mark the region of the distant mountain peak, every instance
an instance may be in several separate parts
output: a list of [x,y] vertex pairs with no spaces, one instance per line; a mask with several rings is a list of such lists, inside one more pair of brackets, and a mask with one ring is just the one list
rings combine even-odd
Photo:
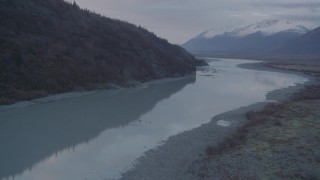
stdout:
[[269,36],[277,33],[286,31],[287,32],[294,32],[299,34],[303,34],[309,31],[309,29],[304,26],[287,20],[269,19],[270,20],[265,20],[245,26],[238,28],[231,29],[229,28],[224,28],[216,30],[217,29],[212,29],[204,32],[199,35],[198,37],[207,38],[212,38],[216,36],[228,35],[229,36],[237,36],[241,37],[260,32],[264,35]]
[[214,29],[207,30],[203,32],[199,35],[198,36],[198,37],[207,38],[213,38],[214,36],[226,34],[224,33],[232,31],[232,28],[228,27],[222,27],[224,28]]
[[310,31],[307,27],[311,28],[311,24],[307,24],[307,22],[293,22],[286,20],[270,19],[272,20],[265,20],[258,22],[245,26],[234,28],[225,28],[214,30],[206,31],[184,43],[183,46],[186,49],[191,52],[197,52],[204,51],[217,52],[240,53],[265,53],[270,52],[277,48],[282,46],[289,41],[293,39],[301,36],[310,32]]
[[317,28],[303,35],[293,39],[292,40],[285,43],[281,46],[271,51],[272,53],[283,54],[291,54],[310,55],[315,55],[319,57],[320,57],[320,27]]

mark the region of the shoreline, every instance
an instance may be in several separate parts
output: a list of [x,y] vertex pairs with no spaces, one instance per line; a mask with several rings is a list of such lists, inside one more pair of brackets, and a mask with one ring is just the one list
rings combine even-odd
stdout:
[[[166,142],[155,149],[147,151],[144,156],[139,158],[136,162],[134,167],[122,174],[122,179],[193,179],[195,178],[186,172],[190,172],[190,165],[204,157],[208,145],[216,146],[222,143],[240,128],[247,122],[246,113],[252,111],[259,111],[264,109],[271,102],[262,102],[260,103],[256,103],[246,107],[241,107],[235,110],[223,113],[213,117],[210,122],[199,127],[176,135],[169,138]],[[296,74],[308,77],[309,81],[305,83],[272,91],[267,94],[267,100],[281,102],[285,101],[295,93],[299,91],[308,85],[317,83],[316,78],[296,72],[290,71],[290,73]],[[242,68],[252,69],[262,71],[273,71],[285,73],[289,73],[287,70],[275,69],[269,67],[265,67],[262,63],[252,63],[248,64],[243,64],[239,66]],[[226,120],[232,124],[227,128],[219,127],[218,129],[216,122],[220,120]],[[222,134],[218,138],[216,134]],[[233,120],[237,118],[237,122]]]
[[319,136],[320,138],[320,108],[320,82],[315,85],[310,85],[291,96],[289,100],[279,103],[270,104],[258,111],[250,111],[246,114],[247,122],[229,137],[217,145],[209,145],[206,149],[206,155],[193,162],[190,166],[187,172],[189,179],[320,179],[320,151],[318,148],[320,145]]
[[53,94],[43,97],[32,99],[31,100],[19,101],[12,104],[0,104],[0,112],[15,109],[22,108],[37,104],[49,103],[61,100],[89,95],[96,94],[105,91],[115,92],[123,89],[142,88],[148,87],[149,85],[168,82],[173,81],[178,81],[183,79],[190,78],[196,74],[194,73],[179,77],[171,77],[163,79],[152,80],[147,82],[132,82],[130,85],[126,86],[122,86],[115,84],[110,84],[108,88],[84,91],[74,91],[61,93]]
[[263,61],[258,63],[254,63],[240,64],[239,67],[241,68],[253,70],[263,71],[276,72],[299,75],[308,79],[308,81],[303,83],[299,83],[294,86],[289,87],[287,88],[277,89],[268,93],[266,96],[267,101],[268,100],[275,100],[279,102],[282,102],[288,100],[294,93],[304,89],[306,86],[319,83],[317,77],[312,76],[304,73],[305,72],[300,72],[296,71],[281,69],[274,68],[267,66],[268,61],[267,63]]

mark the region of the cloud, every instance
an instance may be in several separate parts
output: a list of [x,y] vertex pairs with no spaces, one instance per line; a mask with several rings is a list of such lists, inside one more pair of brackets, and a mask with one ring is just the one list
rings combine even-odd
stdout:
[[320,25],[320,2],[290,2],[292,3],[286,2],[263,2],[265,3],[254,4],[255,7],[259,7],[260,11],[268,10],[272,9],[272,14],[274,18],[287,19],[293,21],[300,21],[300,22],[310,26],[310,28],[312,28]]
[[266,1],[260,0],[176,0],[92,0],[75,0],[81,7],[86,8],[110,17],[127,21],[142,26],[155,33],[159,36],[165,38],[174,43],[182,43],[208,29],[215,28],[222,28],[226,26],[241,26],[265,19],[274,19],[283,18],[295,21],[304,21],[309,22],[320,27],[320,2],[313,0],[282,0],[280,3],[279,0],[270,0]]
[[256,4],[256,5],[261,7],[262,6],[275,7],[282,8],[286,8],[290,9],[295,8],[308,8],[312,9],[316,8],[320,8],[320,2],[305,2],[289,3],[285,3],[281,2],[283,3],[277,2],[270,2],[272,3],[268,3]]

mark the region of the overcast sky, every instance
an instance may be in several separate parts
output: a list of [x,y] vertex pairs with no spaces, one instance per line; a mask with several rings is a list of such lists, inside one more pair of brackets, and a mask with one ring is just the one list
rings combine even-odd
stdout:
[[123,20],[142,26],[155,33],[159,36],[168,39],[171,43],[181,44],[205,30],[212,29],[219,29],[225,27],[247,25],[265,19],[287,19],[293,21],[303,21],[310,26],[320,26],[320,0],[76,0],[77,4],[82,8],[86,8],[106,16]]

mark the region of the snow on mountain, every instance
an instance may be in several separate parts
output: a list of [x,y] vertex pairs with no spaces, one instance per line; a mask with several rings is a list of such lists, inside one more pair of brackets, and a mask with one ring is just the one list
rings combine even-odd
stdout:
[[233,29],[226,27],[222,27],[224,28],[216,29],[212,29],[204,32],[199,35],[199,37],[210,38],[211,38],[217,35],[222,35],[227,32],[229,32]]
[[261,53],[265,53],[270,52],[282,46],[286,43],[291,40],[299,37],[309,32],[309,30],[305,26],[309,27],[308,24],[303,23],[303,25],[284,20],[263,20],[263,21],[246,26],[238,28],[222,28],[224,29],[206,31],[202,33],[196,37],[191,39],[182,45],[186,49],[191,52],[207,51],[214,52],[222,52]]
[[316,56],[320,57],[320,27],[317,28],[297,38],[293,39],[279,47],[279,48],[273,50],[272,52],[279,54],[287,54],[314,55],[318,55]]
[[288,32],[293,32],[301,34],[303,34],[309,31],[307,28],[301,25],[285,20],[263,20],[263,21],[246,26],[238,28],[231,30],[227,28],[223,28],[218,30],[210,30],[203,33],[199,35],[200,37],[205,38],[212,38],[216,36],[228,35],[231,36],[237,36],[242,37],[251,34],[255,33],[260,32],[265,35],[268,36],[281,32],[285,31]]

